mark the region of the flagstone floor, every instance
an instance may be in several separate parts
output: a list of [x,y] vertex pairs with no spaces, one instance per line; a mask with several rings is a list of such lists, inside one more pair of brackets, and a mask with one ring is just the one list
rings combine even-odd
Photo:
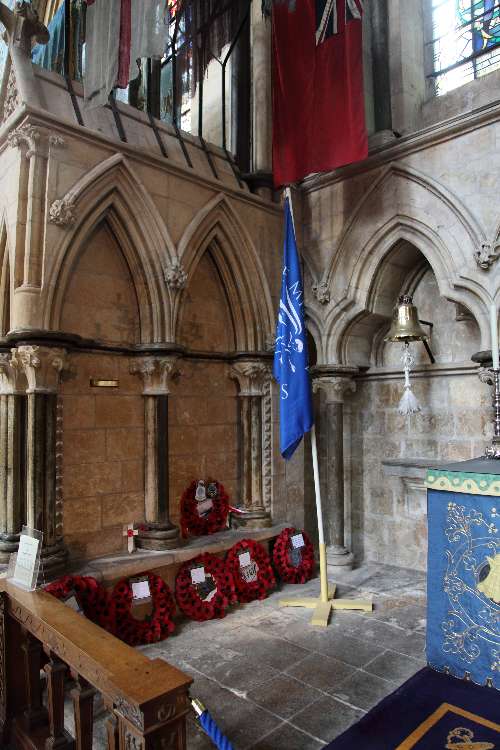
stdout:
[[[278,603],[284,591],[276,592],[266,600],[232,608],[224,619],[206,623],[180,622],[176,634],[166,641],[142,649],[150,658],[162,657],[194,677],[192,696],[202,700],[237,750],[316,750],[328,743],[425,664],[425,575],[419,572],[376,564],[367,564],[354,571],[335,575],[339,596],[349,598],[373,595],[374,613],[334,612],[327,630],[309,626],[310,611],[299,609],[280,609]],[[193,719],[188,726],[188,750],[213,750],[213,746]],[[317,579],[304,586],[285,586],[286,595],[311,595],[318,591],[319,583]]]

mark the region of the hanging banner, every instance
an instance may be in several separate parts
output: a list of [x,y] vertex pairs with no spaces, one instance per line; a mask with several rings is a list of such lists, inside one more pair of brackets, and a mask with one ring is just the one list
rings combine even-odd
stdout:
[[362,0],[275,0],[273,4],[273,172],[276,187],[299,181],[311,173],[328,171],[366,158],[368,151],[365,118],[362,49]]

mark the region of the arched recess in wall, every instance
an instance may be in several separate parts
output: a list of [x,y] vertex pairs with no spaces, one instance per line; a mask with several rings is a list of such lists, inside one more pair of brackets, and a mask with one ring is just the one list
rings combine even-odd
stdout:
[[48,269],[42,295],[44,325],[49,329],[60,330],[62,308],[67,292],[68,284],[79,257],[96,228],[105,222],[117,243],[126,262],[135,287],[140,313],[139,341],[143,343],[172,341],[172,333],[170,301],[164,280],[164,266],[175,260],[175,248],[163,221],[151,198],[123,155],[119,154],[110,158],[90,171],[61,199],[70,209],[75,218],[73,225],[66,230]]
[[[224,195],[218,195],[201,210],[188,226],[178,246],[179,259],[187,275],[187,290],[204,255],[208,252],[211,263],[217,270],[231,316],[234,333],[234,349],[241,351],[261,351],[265,349],[267,340],[273,331],[273,310],[268,284],[261,264],[250,237],[229,200]],[[179,332],[183,316],[184,295],[180,294],[174,304],[173,317],[176,336]]]
[[4,220],[0,226],[0,336],[5,336],[10,330],[11,285],[10,272],[9,250],[7,238],[7,232]]
[[[334,304],[326,319],[325,328],[327,361],[348,363],[346,342],[354,325],[359,326],[368,315],[381,313],[375,309],[377,276],[394,247],[412,246],[420,251],[433,270],[440,295],[467,308],[472,313],[480,328],[482,343],[487,344],[489,332],[484,314],[486,298],[479,274],[474,268],[473,254],[485,239],[483,231],[466,207],[439,185],[412,168],[394,165],[382,173],[354,209],[339,244],[339,248],[325,277]],[[370,365],[369,358],[360,352],[357,364]]]

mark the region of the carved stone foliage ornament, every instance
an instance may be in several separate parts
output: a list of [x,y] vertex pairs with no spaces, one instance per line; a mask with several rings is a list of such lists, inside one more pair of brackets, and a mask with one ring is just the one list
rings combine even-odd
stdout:
[[4,99],[3,112],[3,120],[5,120],[20,106],[21,102],[19,95],[13,66],[11,66]]
[[49,222],[53,223],[61,227],[71,226],[75,222],[76,218],[74,200],[74,198],[68,198],[56,199],[49,208]]
[[18,381],[21,369],[19,364],[20,363],[12,359],[11,354],[3,351],[0,355],[0,394],[4,395],[16,393],[18,389]]
[[322,281],[313,284],[312,289],[313,294],[316,299],[320,304],[325,305],[330,302],[330,291],[327,282]]
[[254,361],[248,362],[239,362],[231,368],[230,377],[238,381],[240,391],[239,396],[263,396],[265,392],[265,388],[272,378],[272,374],[271,369],[268,365],[261,362]]
[[67,365],[66,351],[62,349],[28,345],[23,345],[13,350],[12,361],[15,366],[23,370],[26,376],[28,383],[27,393],[57,393],[61,372]]
[[164,273],[166,282],[169,288],[174,291],[180,291],[185,288],[188,277],[180,261],[176,259],[169,265],[165,269]]
[[328,401],[342,403],[346,395],[356,391],[356,382],[350,378],[330,376],[329,377],[315,378],[313,381],[313,392],[323,391],[326,395]]
[[144,386],[143,395],[168,395],[170,391],[169,386],[170,381],[180,373],[176,365],[178,358],[177,354],[163,357],[144,357],[134,362],[130,367],[131,374],[139,375],[143,380]]
[[26,158],[28,159],[36,153],[37,146],[41,136],[41,132],[39,128],[28,124],[25,124],[10,132],[7,137],[7,142],[10,147],[19,147],[25,145],[29,148],[26,153]]

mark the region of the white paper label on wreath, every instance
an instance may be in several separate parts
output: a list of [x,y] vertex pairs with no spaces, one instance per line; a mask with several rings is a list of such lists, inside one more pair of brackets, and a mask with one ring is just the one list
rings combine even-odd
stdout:
[[202,566],[191,569],[191,579],[193,584],[200,584],[205,582],[206,577],[204,568],[205,567]]
[[35,570],[37,562],[37,555],[39,544],[39,540],[28,535],[22,534],[20,540],[14,572],[13,581],[18,583],[28,588],[31,588],[35,574]]
[[210,512],[213,507],[213,501],[209,498],[197,503],[197,511],[199,516],[201,517],[206,515]]
[[240,553],[239,556],[239,561],[240,567],[244,567],[250,565],[251,561],[250,552],[246,551],[247,552]]
[[64,600],[64,604],[69,607],[74,611],[79,614],[82,615],[84,614],[76,597],[74,594],[69,596]]
[[305,546],[303,535],[300,533],[291,537],[292,546],[296,549],[298,549]]
[[148,580],[143,580],[141,581],[132,582],[131,586],[132,590],[132,595],[134,600],[138,600],[147,598],[151,597],[151,594]]
[[243,579],[246,583],[255,583],[258,579],[258,571],[259,569],[257,563],[252,560],[248,566],[242,567],[240,571]]

